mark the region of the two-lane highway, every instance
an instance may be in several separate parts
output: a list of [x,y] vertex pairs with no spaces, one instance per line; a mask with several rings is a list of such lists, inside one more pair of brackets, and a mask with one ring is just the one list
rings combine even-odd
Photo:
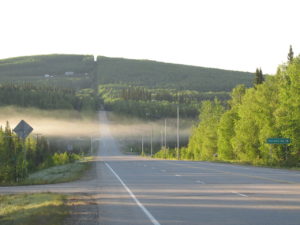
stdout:
[[110,133],[110,125],[105,112],[99,112],[101,139],[98,154],[95,158],[95,165],[88,175],[79,181],[62,184],[9,187],[0,187],[0,193],[39,192],[46,191],[84,195],[88,200],[77,207],[73,213],[74,217],[69,224],[76,225],[181,225],[300,225],[300,172],[284,170],[203,162],[156,160],[133,156],[123,155],[120,151],[120,146]]
[[120,148],[110,133],[109,124],[104,111],[100,115],[102,139],[99,152],[98,177],[102,188],[99,208],[100,212],[100,224],[126,224],[130,225],[137,224],[174,225],[172,224],[201,225],[300,225],[300,172],[283,170],[203,162],[175,161],[154,160],[131,156],[125,156],[120,152]]

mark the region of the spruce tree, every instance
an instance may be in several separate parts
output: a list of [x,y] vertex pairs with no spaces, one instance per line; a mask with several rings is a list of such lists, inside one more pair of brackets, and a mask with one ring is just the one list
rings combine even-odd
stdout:
[[264,79],[261,67],[259,70],[260,76],[260,84],[264,82]]
[[263,73],[262,72],[261,68],[257,68],[256,71],[255,76],[254,85],[262,84],[264,81]]
[[292,47],[292,45],[290,45],[288,56],[287,59],[288,57],[288,62],[291,63],[292,63],[294,57],[294,53]]

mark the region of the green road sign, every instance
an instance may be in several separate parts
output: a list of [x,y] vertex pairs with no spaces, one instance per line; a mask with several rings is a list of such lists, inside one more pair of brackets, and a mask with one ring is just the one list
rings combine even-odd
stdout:
[[268,144],[289,144],[291,143],[291,139],[289,138],[268,138],[267,141]]

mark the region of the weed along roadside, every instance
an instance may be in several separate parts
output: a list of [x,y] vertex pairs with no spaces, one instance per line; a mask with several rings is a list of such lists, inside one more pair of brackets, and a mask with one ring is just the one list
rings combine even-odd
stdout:
[[[36,186],[19,186],[21,192],[17,194],[0,194],[0,225],[8,225],[12,224],[17,225],[58,225],[63,224],[69,216],[72,210],[73,210],[72,205],[79,203],[77,201],[70,203],[73,196],[68,194],[55,193],[58,191],[47,190],[51,192],[45,192],[45,188],[29,193],[23,193],[30,188]],[[28,178],[16,185],[52,184],[69,182],[80,179],[91,167],[93,157],[85,157],[73,163],[69,163],[64,165],[55,166],[30,174]],[[76,194],[75,199],[78,197]]]
[[69,215],[69,210],[65,203],[66,201],[66,196],[60,194],[46,193],[39,193],[35,194],[24,194],[4,195],[0,195],[0,224],[3,225],[41,225],[39,224],[47,225],[62,224],[65,217]]
[[45,184],[53,184],[58,183],[69,182],[74,181],[78,179],[90,168],[90,164],[92,159],[92,157],[85,157],[80,160],[73,163],[69,163],[64,165],[56,166],[52,167],[30,174],[28,178],[24,180],[21,184],[24,185]]

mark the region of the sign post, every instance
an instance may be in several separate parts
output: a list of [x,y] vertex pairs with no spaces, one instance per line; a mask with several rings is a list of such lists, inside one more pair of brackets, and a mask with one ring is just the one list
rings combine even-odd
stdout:
[[284,160],[287,160],[288,156],[288,148],[287,144],[290,144],[291,143],[291,139],[289,138],[269,138],[266,140],[268,144],[283,144],[287,145],[285,147],[285,156],[286,154],[285,158],[287,158]]
[[[26,164],[26,139],[29,134],[33,131],[33,128],[27,123],[23,120],[22,119],[19,123],[13,130],[18,136],[19,138],[23,139],[24,149],[24,160]],[[25,165],[25,174],[27,174],[27,168]]]

